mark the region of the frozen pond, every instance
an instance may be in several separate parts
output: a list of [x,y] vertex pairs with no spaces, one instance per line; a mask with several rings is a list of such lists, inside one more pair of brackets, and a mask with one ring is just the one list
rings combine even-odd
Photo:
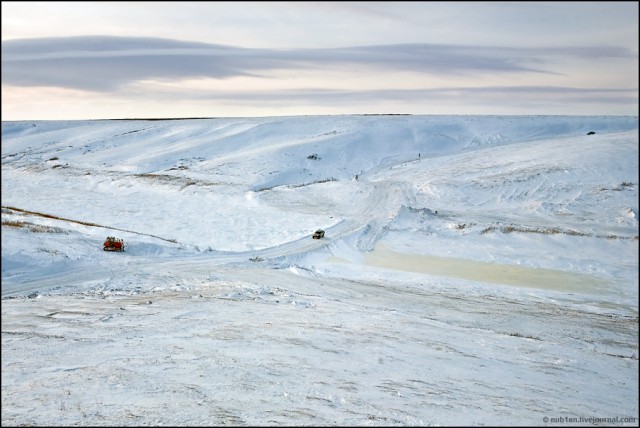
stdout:
[[429,255],[411,254],[396,252],[379,243],[373,251],[366,254],[364,258],[366,264],[378,267],[474,281],[544,289],[559,291],[597,293],[606,290],[608,282],[593,276],[583,274],[551,269],[522,267],[524,266],[484,262],[473,260]]

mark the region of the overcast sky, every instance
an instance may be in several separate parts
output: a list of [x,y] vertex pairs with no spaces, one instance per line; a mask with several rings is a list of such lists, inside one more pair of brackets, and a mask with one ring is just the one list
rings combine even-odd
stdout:
[[623,2],[20,2],[2,1],[2,120],[252,116],[385,113],[408,114],[533,114],[638,115],[638,1]]

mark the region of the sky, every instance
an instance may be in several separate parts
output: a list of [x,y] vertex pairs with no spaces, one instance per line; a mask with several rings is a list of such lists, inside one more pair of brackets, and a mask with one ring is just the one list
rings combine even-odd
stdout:
[[2,121],[150,117],[227,117],[385,113],[408,114],[497,114],[638,115],[638,2],[22,2],[2,1]]
[[[183,120],[28,121],[2,123],[1,341],[2,426],[634,426],[638,427],[638,202],[638,118],[626,116],[414,116],[334,115]],[[103,252],[106,236],[125,240],[125,252]],[[327,232],[321,240],[310,237],[318,227]],[[588,424],[586,418],[620,418]]]

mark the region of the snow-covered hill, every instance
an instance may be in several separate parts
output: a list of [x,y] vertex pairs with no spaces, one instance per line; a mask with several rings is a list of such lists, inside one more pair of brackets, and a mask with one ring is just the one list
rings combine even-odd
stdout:
[[[542,424],[545,417],[638,417],[638,118],[601,116],[454,116],[359,115],[167,120],[2,122],[2,424],[195,425],[419,425]],[[106,235],[125,239],[125,253],[102,252]],[[310,239],[317,227],[327,231],[324,239]]]

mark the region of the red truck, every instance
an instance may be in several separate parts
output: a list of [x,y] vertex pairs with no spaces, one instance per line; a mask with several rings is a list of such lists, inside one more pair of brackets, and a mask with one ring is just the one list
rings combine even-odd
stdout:
[[116,238],[112,236],[108,236],[103,245],[103,250],[106,251],[116,251],[123,252],[125,247],[124,243],[122,239],[116,239]]

